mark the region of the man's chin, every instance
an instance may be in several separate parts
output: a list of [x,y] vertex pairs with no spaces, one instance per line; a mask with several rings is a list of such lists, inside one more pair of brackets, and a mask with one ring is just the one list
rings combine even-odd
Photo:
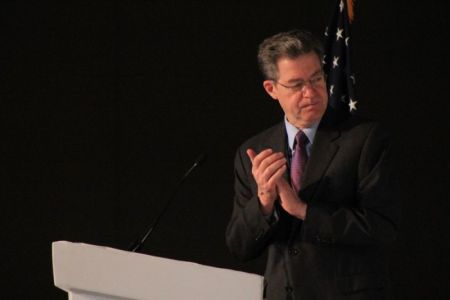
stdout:
[[303,114],[302,119],[307,121],[310,122],[315,122],[320,120],[323,115],[323,111],[319,110],[310,110],[312,111],[307,111],[307,113],[305,114]]

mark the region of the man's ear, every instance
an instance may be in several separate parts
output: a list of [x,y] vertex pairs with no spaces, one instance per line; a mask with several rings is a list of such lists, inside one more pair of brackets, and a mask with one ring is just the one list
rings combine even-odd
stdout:
[[274,81],[270,80],[266,80],[264,81],[263,82],[263,86],[266,92],[275,100],[277,100],[277,93],[276,89],[274,85]]

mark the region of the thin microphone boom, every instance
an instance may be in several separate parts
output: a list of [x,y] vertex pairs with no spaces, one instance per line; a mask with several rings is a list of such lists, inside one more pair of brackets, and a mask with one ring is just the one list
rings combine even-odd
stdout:
[[197,168],[200,164],[204,162],[206,158],[206,154],[202,153],[195,161],[193,165],[187,170],[178,182],[175,187],[171,195],[166,202],[163,208],[141,237],[134,242],[129,248],[129,251],[135,252],[139,251],[154,229],[158,224],[161,218],[166,212],[170,204],[177,194],[180,188],[183,183],[189,176],[195,168]]

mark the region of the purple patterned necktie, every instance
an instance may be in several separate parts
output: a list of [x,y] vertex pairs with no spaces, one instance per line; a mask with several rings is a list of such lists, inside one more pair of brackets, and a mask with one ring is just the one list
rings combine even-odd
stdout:
[[299,130],[295,138],[294,147],[294,151],[291,162],[291,169],[290,173],[292,186],[297,193],[301,190],[301,183],[302,175],[305,169],[307,158],[306,146],[309,141],[307,137],[303,131]]

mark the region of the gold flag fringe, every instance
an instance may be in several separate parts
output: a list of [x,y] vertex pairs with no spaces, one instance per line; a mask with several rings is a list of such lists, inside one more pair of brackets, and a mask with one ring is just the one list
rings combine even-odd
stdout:
[[356,0],[347,0],[347,6],[349,19],[350,23],[352,23],[354,18],[354,1]]

